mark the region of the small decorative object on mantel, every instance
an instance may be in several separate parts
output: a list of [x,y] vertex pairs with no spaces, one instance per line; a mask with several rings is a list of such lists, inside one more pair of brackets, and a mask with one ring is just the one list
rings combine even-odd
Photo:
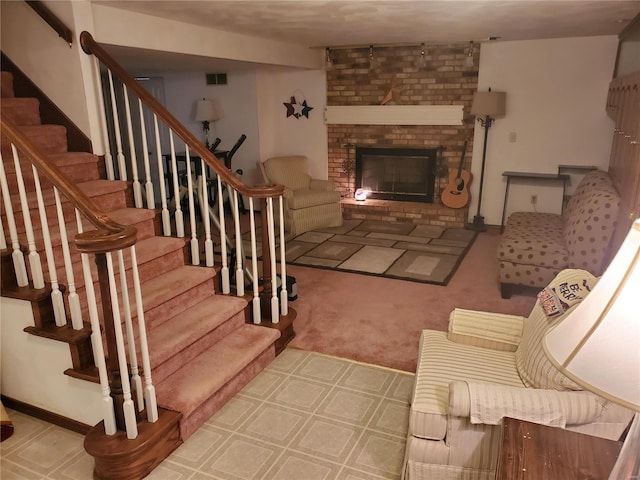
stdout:
[[399,103],[399,99],[400,93],[404,87],[403,85],[400,85],[399,81],[394,77],[382,101],[381,100],[381,105],[394,105]]
[[298,119],[303,116],[309,119],[309,113],[313,108],[308,105],[306,99],[304,95],[300,90],[296,90],[290,98],[290,102],[284,102],[283,105],[287,108],[286,118],[292,116]]

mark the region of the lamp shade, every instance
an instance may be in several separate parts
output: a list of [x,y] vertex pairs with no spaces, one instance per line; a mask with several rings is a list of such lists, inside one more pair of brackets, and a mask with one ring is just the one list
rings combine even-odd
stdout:
[[205,122],[206,121],[210,122],[218,120],[220,118],[214,103],[211,99],[202,99],[197,101],[195,117],[195,121]]
[[497,92],[489,91],[487,92],[475,92],[474,94],[470,113],[474,115],[483,117],[488,116],[495,118],[496,117],[504,116],[506,111],[506,92]]
[[629,408],[640,412],[640,219],[636,219],[617,254],[594,288],[572,313],[548,331],[543,343],[547,356],[565,375],[592,392]]

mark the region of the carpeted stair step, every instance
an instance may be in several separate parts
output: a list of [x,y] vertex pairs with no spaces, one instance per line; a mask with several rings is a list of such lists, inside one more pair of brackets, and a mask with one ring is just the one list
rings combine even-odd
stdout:
[[[180,239],[167,237],[152,237],[139,241],[136,245],[136,253],[140,283],[146,282],[158,276],[184,265],[184,258],[183,253],[184,241]],[[84,274],[81,260],[79,255],[72,264],[76,289],[82,299],[85,295],[85,287]],[[126,269],[126,280],[129,287],[133,287],[133,273],[130,258],[130,252],[127,248],[123,253]],[[90,264],[95,292],[99,291],[97,268],[95,262],[91,260]],[[62,264],[56,263],[59,283],[67,284],[66,274]],[[115,265],[116,271],[115,280],[119,287],[121,281],[119,271],[119,267]],[[48,272],[45,272],[45,279],[48,279]],[[83,309],[87,305],[82,302]],[[114,261],[118,258],[114,256]]]
[[209,348],[231,332],[245,324],[245,314],[244,310],[247,304],[245,299],[231,296],[213,295],[181,313],[177,316],[148,332],[148,338],[150,349],[150,357],[153,373],[154,382],[159,383]]
[[41,121],[39,108],[40,102],[35,98],[20,98],[15,97],[11,98],[4,98],[2,101],[2,113],[6,115],[12,122],[19,126],[36,125],[40,125]]
[[[39,125],[35,126],[20,126],[20,130],[33,142],[36,147],[40,149],[42,153],[48,154],[53,153],[64,153],[68,151],[67,144],[66,127],[59,125]],[[5,157],[12,158],[11,142],[6,139],[4,135],[0,135],[0,150],[5,161]]]
[[3,70],[0,74],[0,98],[4,98],[3,99],[15,97],[14,89],[13,84],[13,80],[14,78],[12,73]]
[[183,417],[180,425],[181,437],[183,442],[214,413],[251,380],[275,357],[274,343],[280,335],[277,330],[245,324],[219,341],[215,346],[207,350],[161,382],[156,385],[156,390],[159,406],[182,413]]
[[[117,210],[124,208],[126,203],[125,196],[125,192],[127,188],[127,182],[121,181],[97,180],[79,183],[77,187],[81,190],[93,201],[95,205],[105,212]],[[43,200],[48,219],[57,218],[57,213],[54,193],[52,189],[42,190]],[[14,215],[18,232],[24,232],[24,223],[22,213],[22,205],[18,194],[11,194],[11,202],[14,209]],[[29,209],[31,212],[31,218],[34,229],[40,227],[40,220],[36,195],[28,195],[27,201]],[[75,218],[75,207],[61,194],[62,210],[66,219]],[[85,222],[88,229],[89,223]],[[3,211],[3,221],[5,220]]]
[[[68,179],[75,183],[85,182],[100,179],[100,175],[98,167],[99,158],[95,155],[89,153],[79,152],[65,152],[67,153],[51,154],[48,156],[48,160],[62,171]],[[16,178],[15,165],[11,157],[3,158],[7,181],[10,191],[17,192],[17,182]],[[21,171],[26,191],[33,191],[35,188],[33,177],[33,170],[28,162],[23,164]],[[47,189],[52,188],[52,185],[44,175],[40,174],[39,177],[42,189]],[[20,156],[22,162],[25,159]]]

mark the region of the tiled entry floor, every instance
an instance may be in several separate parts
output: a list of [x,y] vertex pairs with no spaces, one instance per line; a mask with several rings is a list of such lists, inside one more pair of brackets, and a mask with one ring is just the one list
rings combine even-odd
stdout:
[[[399,479],[404,452],[413,375],[406,373],[306,351],[288,348],[280,355],[246,387],[147,477],[151,479],[286,480],[300,479],[311,480],[364,480]],[[3,480],[24,479],[88,480],[92,478],[92,459],[83,451],[82,436],[16,412],[9,412],[15,428],[15,435],[0,444],[0,476]]]

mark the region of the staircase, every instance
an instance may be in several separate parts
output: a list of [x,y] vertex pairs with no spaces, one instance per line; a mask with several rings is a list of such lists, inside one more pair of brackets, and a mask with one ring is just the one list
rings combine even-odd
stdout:
[[[68,152],[65,126],[41,124],[38,99],[15,97],[12,73],[1,72],[1,112],[15,123],[48,158],[113,220],[123,225],[135,226],[137,233],[136,249],[152,373],[161,420],[167,418],[166,412],[178,412],[171,417],[179,420],[179,437],[154,453],[135,451],[121,454],[115,453],[117,438],[106,438],[100,424],[92,429],[85,442],[86,449],[96,458],[96,478],[137,478],[145,475],[178,445],[192,434],[215,412],[275,357],[274,343],[280,338],[279,330],[246,323],[247,299],[216,293],[217,269],[185,264],[186,239],[159,235],[155,210],[130,208],[127,201],[131,196],[129,182],[101,179],[98,157],[88,152]],[[71,330],[70,325],[55,327],[49,299],[29,333],[69,343],[74,366],[65,374],[97,382],[97,370],[90,354],[90,328],[87,323],[81,330]],[[75,288],[81,300],[82,319],[87,322],[88,310],[80,256],[73,239],[77,229],[73,218],[74,206],[62,199],[75,275]],[[2,158],[11,195],[18,231],[25,231],[17,194],[17,182],[10,143],[3,136],[1,146]],[[24,183],[27,188],[37,250],[45,258],[43,237],[33,187],[31,168],[24,168],[29,162],[22,156]],[[25,291],[34,288],[17,286],[12,270],[10,245],[2,253],[2,296],[26,299]],[[56,218],[53,191],[50,183],[41,177],[44,201],[48,218]],[[66,280],[61,248],[54,248],[58,280],[62,286]],[[59,246],[62,242],[56,224],[49,223],[52,245]],[[94,288],[100,306],[100,286],[96,280]],[[6,230],[7,223],[3,203],[2,224]],[[150,425],[142,425],[140,430],[143,437]],[[167,430],[161,433],[168,438],[176,435]],[[45,272],[45,280],[49,289],[49,275]]]

